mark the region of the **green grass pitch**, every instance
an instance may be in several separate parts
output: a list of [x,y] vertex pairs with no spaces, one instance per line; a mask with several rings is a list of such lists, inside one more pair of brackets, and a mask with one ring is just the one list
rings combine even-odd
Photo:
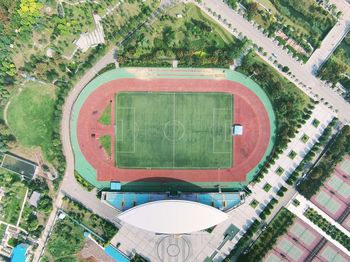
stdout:
[[230,168],[232,164],[232,152],[233,142],[231,131],[233,120],[233,98],[231,94],[221,93],[203,93],[129,92],[117,93],[115,98],[116,104],[115,108],[116,112],[116,145],[115,150],[116,163],[119,168],[142,168],[165,169],[207,169]]

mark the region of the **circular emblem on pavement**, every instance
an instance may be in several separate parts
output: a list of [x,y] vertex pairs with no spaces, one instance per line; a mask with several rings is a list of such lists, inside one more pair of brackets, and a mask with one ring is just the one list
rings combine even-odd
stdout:
[[182,262],[187,260],[189,256],[190,252],[190,245],[188,241],[188,240],[183,237],[175,236],[168,236],[163,238],[159,241],[159,242],[157,246],[157,253],[160,260],[160,261],[164,262],[173,261],[180,261]]

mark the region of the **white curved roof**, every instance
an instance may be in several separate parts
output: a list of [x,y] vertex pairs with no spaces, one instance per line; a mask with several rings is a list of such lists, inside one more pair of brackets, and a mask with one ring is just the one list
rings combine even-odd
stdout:
[[142,229],[153,232],[167,234],[184,234],[202,230],[216,225],[224,221],[228,218],[227,214],[215,208],[197,202],[178,200],[163,200],[159,201],[151,202],[135,207],[124,212],[120,215],[118,217],[121,221]]

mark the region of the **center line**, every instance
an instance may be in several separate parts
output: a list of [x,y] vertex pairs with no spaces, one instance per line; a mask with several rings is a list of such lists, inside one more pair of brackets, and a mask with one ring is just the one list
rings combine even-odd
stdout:
[[175,98],[175,93],[173,93],[173,167],[175,167],[175,121],[176,115],[175,111],[176,107]]

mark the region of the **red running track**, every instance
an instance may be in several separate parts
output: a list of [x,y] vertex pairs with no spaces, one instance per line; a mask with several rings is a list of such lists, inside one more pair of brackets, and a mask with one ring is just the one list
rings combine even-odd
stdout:
[[[97,171],[97,181],[119,181],[126,182],[148,180],[152,178],[176,179],[191,182],[234,182],[245,181],[247,173],[257,166],[268,147],[270,136],[270,124],[268,114],[263,103],[255,93],[243,85],[233,81],[225,80],[181,79],[155,79],[151,80],[129,79],[117,79],[102,85],[91,94],[84,103],[78,117],[78,128],[77,132],[78,140],[81,150],[87,160]],[[121,169],[116,166],[114,160],[114,100],[115,94],[122,91],[127,92],[137,91],[168,92],[222,92],[234,94],[234,122],[244,125],[244,135],[234,137],[233,146],[233,167],[228,169],[182,170],[154,169]],[[104,126],[98,123],[98,119],[108,103],[112,103],[112,126]],[[98,137],[105,134],[112,135],[112,156],[108,157],[98,142]],[[95,133],[95,137],[90,136]]]

